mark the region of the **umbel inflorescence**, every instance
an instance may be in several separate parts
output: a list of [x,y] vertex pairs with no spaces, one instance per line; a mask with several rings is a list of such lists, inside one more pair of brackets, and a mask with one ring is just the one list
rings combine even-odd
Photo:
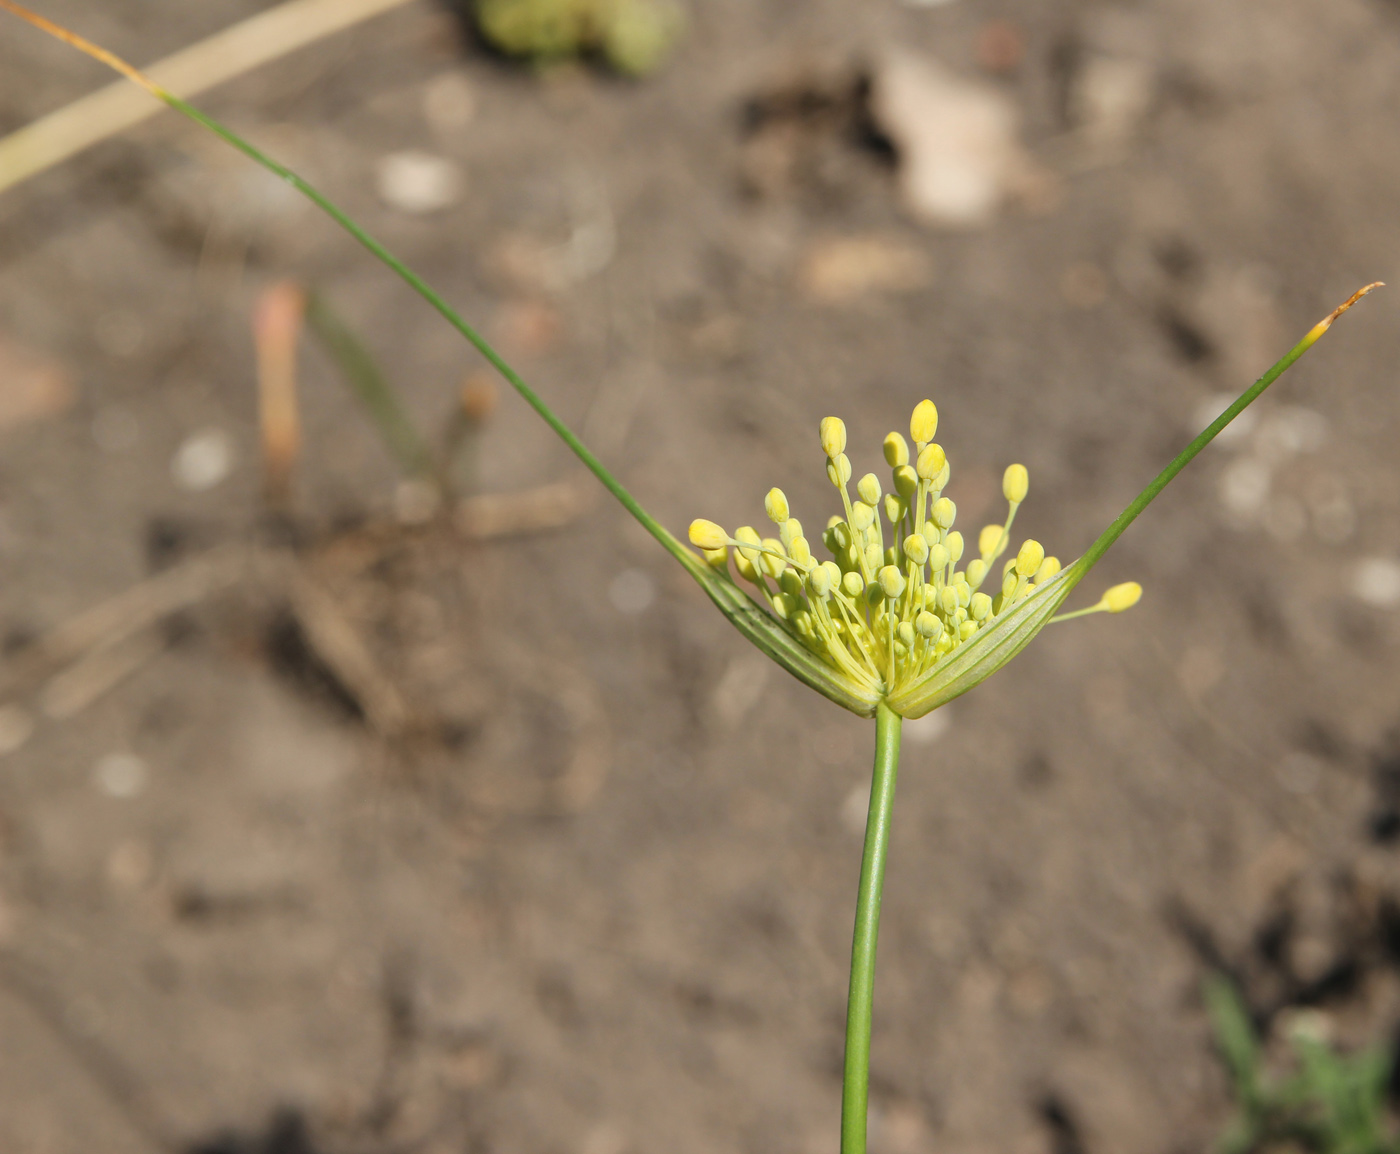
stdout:
[[[830,560],[818,560],[801,522],[791,515],[785,494],[777,487],[768,492],[764,506],[779,535],[765,538],[748,525],[730,534],[713,521],[697,519],[690,525],[689,538],[713,568],[727,572],[731,549],[738,574],[756,586],[783,627],[862,697],[888,700],[910,695],[961,649],[1012,616],[1014,610],[1061,575],[1061,563],[1030,538],[998,567],[1009,547],[1013,522],[1029,488],[1028,471],[1019,463],[1006,468],[1002,488],[1009,507],[1004,522],[982,527],[971,559],[962,533],[954,527],[957,507],[944,493],[951,473],[945,450],[934,440],[939,415],[930,399],[916,405],[909,425],[913,448],[899,432],[888,433],[882,448],[892,475],[888,492],[873,472],[858,479],[854,501],[848,487],[852,476],[843,421],[824,417],[819,433],[829,479],[840,494],[844,515],[832,515],[820,537]],[[1096,611],[1121,612],[1137,602],[1142,588],[1131,582],[1112,587],[1098,604],[1068,617]]]

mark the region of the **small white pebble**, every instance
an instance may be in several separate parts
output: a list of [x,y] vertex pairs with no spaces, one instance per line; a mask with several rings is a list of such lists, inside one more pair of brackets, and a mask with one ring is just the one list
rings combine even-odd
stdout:
[[907,720],[902,723],[902,736],[904,740],[917,745],[931,744],[943,736],[948,730],[951,718],[945,706],[914,720]]
[[613,578],[608,587],[608,596],[611,603],[618,611],[631,615],[640,614],[650,607],[656,596],[655,580],[645,571],[634,567],[623,571]]
[[29,712],[19,705],[12,703],[0,706],[0,755],[11,753],[23,746],[33,734],[35,726],[34,721]]
[[1393,608],[1400,604],[1400,563],[1390,558],[1368,558],[1358,563],[1353,573],[1352,592],[1362,602],[1380,608]]
[[146,762],[131,753],[113,753],[103,756],[93,769],[93,780],[99,790],[110,797],[125,799],[134,798],[144,791],[149,776]]
[[463,183],[460,171],[450,160],[421,151],[408,150],[389,154],[381,158],[376,167],[376,185],[379,196],[390,207],[412,215],[428,214],[447,208],[460,198]]
[[171,476],[179,488],[192,492],[202,492],[215,487],[229,475],[233,461],[233,449],[231,441],[226,433],[216,428],[206,428],[193,433],[179,446],[171,462]]

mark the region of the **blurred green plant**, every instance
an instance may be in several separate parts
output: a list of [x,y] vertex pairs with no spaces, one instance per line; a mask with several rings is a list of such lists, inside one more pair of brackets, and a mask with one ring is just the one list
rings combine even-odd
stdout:
[[1390,1055],[1373,1048],[1349,1056],[1337,1053],[1303,1015],[1287,1031],[1296,1069],[1280,1076],[1266,1070],[1262,1046],[1244,1002],[1231,981],[1217,974],[1205,980],[1204,998],[1220,1051],[1230,1076],[1237,1111],[1218,1143],[1219,1154],[1254,1154],[1300,1148],[1320,1154],[1400,1154],[1400,1143],[1392,1132],[1386,1113],[1386,1090],[1392,1067]]
[[[817,565],[781,490],[772,490],[765,505],[781,536],[765,540],[747,526],[731,535],[713,521],[697,520],[689,528],[698,556],[653,517],[485,339],[421,278],[313,186],[218,122],[166,90],[120,58],[10,0],[0,0],[1,7],[112,67],[182,114],[207,128],[310,199],[443,316],[539,415],[619,503],[686,569],[740,633],[794,676],[842,707],[876,721],[875,757],[853,937],[843,1085],[841,1154],[865,1154],[875,957],[903,718],[916,718],[975,687],[1019,653],[1054,616],[1067,596],[1138,516],[1200,451],[1311,347],[1348,308],[1378,285],[1367,285],[1323,319],[1169,463],[1077,559],[1063,569],[1030,541],[1006,564],[997,596],[984,595],[973,609],[975,564],[982,580],[1007,545],[1016,508],[1028,493],[1028,476],[1019,464],[1008,468],[1002,488],[1011,508],[1004,524],[986,526],[978,540],[979,557],[958,574],[963,539],[952,529],[954,506],[940,495],[947,463],[941,447],[932,442],[938,416],[930,400],[919,403],[910,424],[914,455],[898,432],[885,439],[886,462],[894,468],[892,503],[882,502],[877,478],[870,474],[857,482],[858,504],[845,489],[852,476],[842,421],[825,418],[819,438],[846,515],[827,524],[840,585],[825,562]],[[1115,587],[1086,612],[1117,612],[1136,602],[1141,590],[1134,582]],[[730,577],[729,560],[761,589],[771,612],[763,610]],[[896,536],[886,551],[876,506],[882,504]],[[944,571],[923,569],[933,557]]]
[[584,55],[598,55],[620,74],[642,76],[659,68],[682,30],[682,15],[673,0],[476,0],[476,19],[482,35],[500,51],[543,65]]

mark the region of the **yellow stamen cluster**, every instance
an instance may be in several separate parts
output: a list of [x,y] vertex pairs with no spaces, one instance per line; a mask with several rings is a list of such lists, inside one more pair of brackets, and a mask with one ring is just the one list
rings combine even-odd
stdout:
[[732,547],[737,571],[760,590],[777,618],[810,649],[865,690],[881,696],[894,695],[926,674],[940,661],[994,623],[1003,612],[1061,571],[1059,561],[1030,539],[996,571],[995,565],[1007,550],[1017,510],[1028,494],[1028,474],[1023,464],[1009,466],[1002,483],[1010,509],[1004,523],[985,526],[978,535],[976,555],[960,568],[966,550],[963,535],[954,528],[956,506],[943,492],[951,475],[946,453],[934,440],[939,416],[932,402],[924,399],[914,410],[910,426],[913,448],[898,431],[884,438],[884,458],[892,471],[890,492],[872,472],[856,481],[854,501],[848,487],[852,476],[843,421],[829,416],[821,422],[820,441],[827,458],[827,475],[840,493],[845,516],[833,516],[819,538],[833,559],[820,562],[781,490],[771,489],[764,503],[767,514],[777,527],[778,537],[764,537],[747,525],[730,534],[714,522],[696,519],[690,527],[689,537],[715,568],[726,569]]

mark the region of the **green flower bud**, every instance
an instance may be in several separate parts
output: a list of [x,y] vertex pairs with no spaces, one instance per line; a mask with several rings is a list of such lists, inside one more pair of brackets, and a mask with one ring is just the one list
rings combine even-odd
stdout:
[[808,588],[813,596],[823,601],[829,598],[833,584],[831,575],[824,565],[815,567],[808,575],[807,580]]
[[900,622],[896,628],[896,635],[900,644],[907,650],[912,648],[915,638],[915,631],[913,627],[908,621]]
[[796,570],[789,567],[783,570],[778,579],[780,590],[795,597],[800,596],[804,585],[802,577]]
[[858,596],[864,590],[864,582],[859,572],[852,571],[845,574],[842,579],[842,587],[846,593],[852,597]]

